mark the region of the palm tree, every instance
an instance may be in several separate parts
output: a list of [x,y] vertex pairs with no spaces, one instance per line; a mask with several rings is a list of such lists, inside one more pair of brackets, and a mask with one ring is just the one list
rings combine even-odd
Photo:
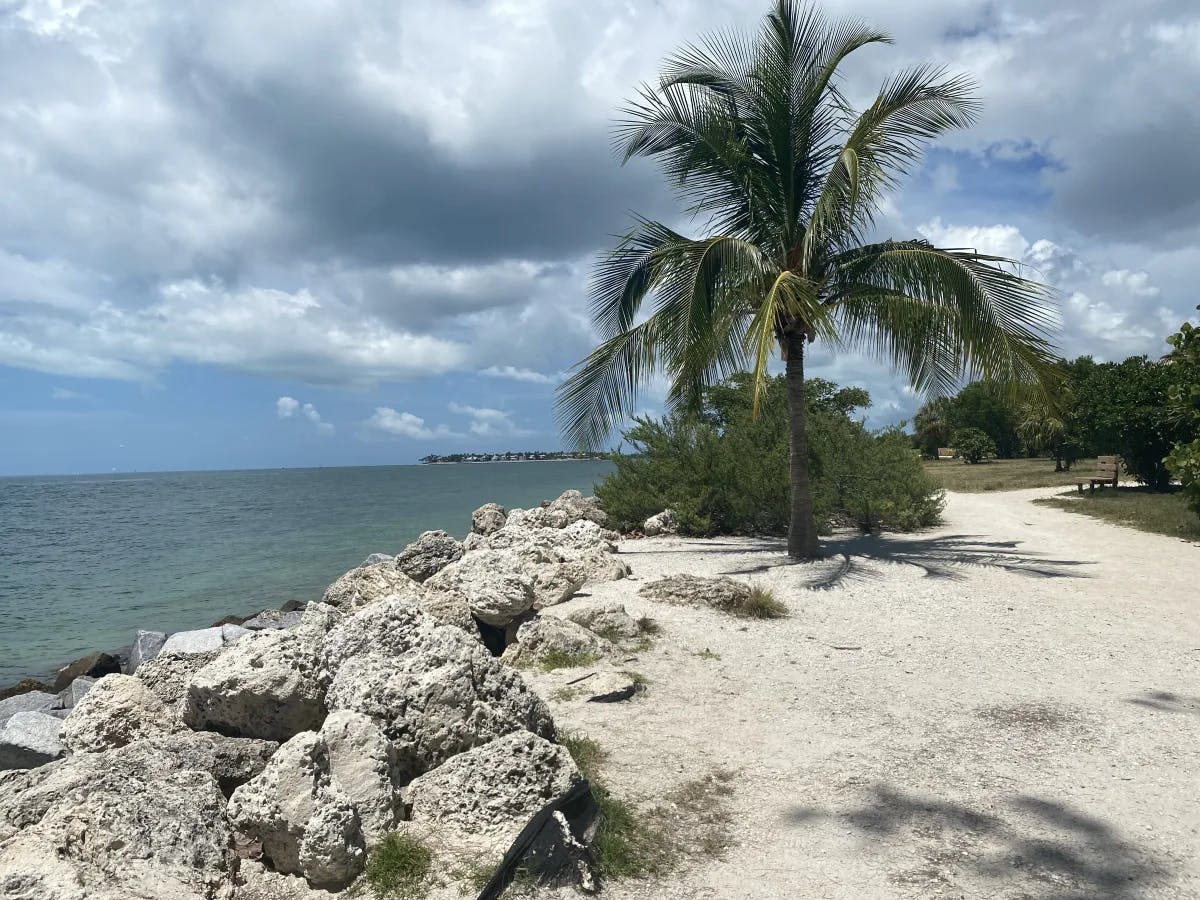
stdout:
[[[657,370],[667,376],[672,408],[696,407],[704,388],[739,370],[752,369],[758,397],[776,348],[784,361],[789,400],[791,509],[788,554],[799,559],[819,556],[809,480],[805,414],[804,357],[816,340],[835,350],[857,347],[890,361],[922,392],[946,393],[966,374],[1012,383],[1045,381],[1053,370],[1047,290],[1020,276],[1013,261],[964,249],[939,249],[920,239],[867,242],[882,198],[919,159],[923,145],[943,132],[972,124],[978,111],[971,81],[922,65],[892,76],[866,111],[855,112],[839,88],[838,69],[847,56],[870,44],[890,43],[889,37],[857,21],[832,22],[806,2],[779,0],[755,38],[736,33],[714,35],[669,57],[658,85],[644,85],[617,127],[617,145],[625,161],[642,155],[656,160],[710,236],[694,240],[659,222],[638,217],[632,230],[598,264],[591,290],[592,316],[604,341],[559,389],[559,417],[566,436],[581,446],[597,446],[635,407],[638,387]],[[649,315],[641,315],[647,297],[654,297]]]

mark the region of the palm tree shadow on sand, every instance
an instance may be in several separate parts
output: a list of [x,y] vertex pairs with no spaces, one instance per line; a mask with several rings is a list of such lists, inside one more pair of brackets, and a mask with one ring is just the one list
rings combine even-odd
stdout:
[[[910,535],[845,533],[836,535],[822,542],[826,558],[813,562],[799,562],[783,556],[752,566],[725,570],[726,575],[753,575],[784,567],[800,566],[807,569],[801,584],[808,589],[821,590],[856,581],[875,581],[884,578],[884,564],[905,564],[921,569],[926,577],[956,581],[965,580],[972,570],[997,569],[1036,578],[1089,577],[1080,568],[1093,563],[1086,561],[1055,558],[1034,550],[1022,548],[1019,541],[989,539],[981,536],[956,534],[924,537]],[[782,545],[760,542],[743,546],[743,552],[781,549]]]

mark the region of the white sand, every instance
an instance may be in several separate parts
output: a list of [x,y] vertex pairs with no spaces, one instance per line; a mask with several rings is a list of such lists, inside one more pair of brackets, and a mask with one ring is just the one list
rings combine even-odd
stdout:
[[[1200,898],[1200,547],[1030,504],[1043,490],[949,497],[945,526],[922,534],[829,541],[829,549],[849,556],[849,564],[787,565],[778,543],[749,540],[650,539],[621,545],[637,580],[605,585],[554,612],[617,598],[634,614],[651,614],[664,629],[652,648],[630,664],[652,681],[646,696],[627,704],[553,703],[560,727],[587,732],[611,752],[605,775],[614,789],[635,798],[658,795],[717,766],[735,769],[735,846],[721,859],[699,863],[671,882],[609,884],[610,898],[1131,898]],[[730,574],[772,587],[792,612],[786,621],[745,622],[707,611],[668,607],[636,597],[637,586],[663,574]],[[815,591],[805,585],[840,575],[833,587]],[[694,655],[707,647],[721,655],[719,661]]]

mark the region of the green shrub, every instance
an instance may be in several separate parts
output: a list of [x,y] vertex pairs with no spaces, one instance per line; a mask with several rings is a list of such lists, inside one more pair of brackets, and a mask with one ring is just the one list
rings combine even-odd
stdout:
[[986,433],[977,428],[963,428],[956,431],[952,438],[956,456],[963,459],[964,463],[975,464],[987,458],[997,456],[997,449],[995,443]]
[[[756,417],[752,407],[752,386],[747,375],[739,375],[707,391],[702,410],[692,415],[676,414],[660,419],[639,418],[623,436],[633,451],[613,456],[616,471],[597,486],[596,493],[615,528],[628,531],[640,528],[645,519],[669,507],[675,512],[680,533],[697,536],[720,534],[785,534],[789,523],[788,425],[786,387],[782,377],[771,380]],[[924,471],[906,436],[895,430],[876,435],[850,416],[856,408],[869,404],[869,395],[857,388],[842,389],[820,378],[807,382],[809,451],[814,505],[819,526],[827,531],[832,524],[850,523],[906,530],[936,522],[943,502],[939,486]]]
[[769,589],[756,586],[751,589],[749,597],[741,604],[733,610],[734,614],[747,618],[766,619],[782,618],[788,616],[788,610],[786,605],[776,598],[775,594]]
[[[1169,358],[1174,382],[1168,390],[1169,410],[1185,434],[1172,448],[1164,461],[1172,474],[1179,479],[1191,509],[1200,515],[1200,329],[1185,321],[1179,332],[1169,337],[1168,342],[1173,348]],[[1186,430],[1191,432],[1192,440],[1186,440]]]
[[366,868],[366,880],[378,900],[413,900],[424,895],[424,882],[432,864],[432,852],[421,841],[398,832],[390,832],[372,852]]

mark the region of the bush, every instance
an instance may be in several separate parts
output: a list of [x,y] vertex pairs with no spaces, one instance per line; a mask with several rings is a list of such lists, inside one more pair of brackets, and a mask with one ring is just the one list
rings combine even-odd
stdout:
[[[597,486],[596,493],[615,528],[637,530],[647,518],[669,507],[675,512],[680,533],[696,536],[720,534],[786,534],[790,518],[788,416],[784,378],[771,380],[756,418],[752,408],[752,386],[748,376],[740,375],[707,391],[702,410],[692,415],[676,414],[660,419],[639,418],[623,436],[634,452],[613,455],[616,471]],[[856,388],[842,388],[821,379],[811,379],[807,384],[810,472],[818,526],[826,531],[833,524],[849,523],[905,530],[935,523],[943,505],[939,486],[924,471],[906,436],[895,429],[874,435],[850,414],[870,402],[866,392]]]
[[964,463],[973,464],[978,463],[989,457],[995,457],[997,453],[997,448],[991,437],[978,428],[963,428],[956,431],[952,438],[956,456],[963,459]]
[[1200,329],[1185,321],[1179,332],[1166,339],[1173,348],[1169,358],[1174,382],[1168,390],[1169,410],[1185,432],[1190,429],[1193,439],[1188,442],[1186,433],[1174,446],[1164,461],[1172,474],[1179,479],[1192,510],[1200,516]]

